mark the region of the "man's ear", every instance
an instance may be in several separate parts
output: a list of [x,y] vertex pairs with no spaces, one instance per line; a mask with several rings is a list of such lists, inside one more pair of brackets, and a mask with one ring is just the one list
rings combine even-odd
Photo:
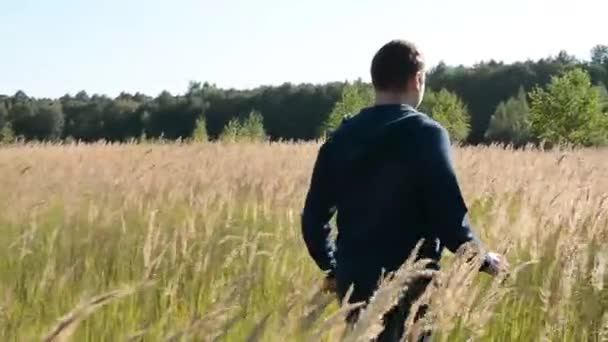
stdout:
[[424,86],[425,82],[425,75],[424,71],[418,71],[415,78],[416,82],[415,81],[416,89],[419,91],[421,91]]
[[423,81],[421,77],[421,73],[416,73],[414,76],[409,79],[407,87],[407,92],[415,91],[418,92],[422,89]]

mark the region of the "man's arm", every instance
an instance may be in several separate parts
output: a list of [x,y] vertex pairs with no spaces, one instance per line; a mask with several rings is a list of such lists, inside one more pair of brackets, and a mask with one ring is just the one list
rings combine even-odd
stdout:
[[425,128],[422,138],[421,172],[423,187],[423,205],[427,213],[431,230],[452,253],[456,252],[462,245],[470,242],[474,243],[485,256],[481,271],[489,271],[492,260],[486,252],[482,244],[473,231],[469,218],[468,209],[463,198],[458,182],[452,157],[450,139],[447,130],[439,125],[430,125]]
[[309,253],[321,270],[332,274],[335,267],[335,261],[333,257],[334,249],[329,237],[331,230],[330,221],[336,211],[334,202],[333,183],[331,179],[331,171],[328,160],[328,146],[326,142],[321,147],[315,163],[309,190],[306,199],[304,209],[302,215],[302,233]]

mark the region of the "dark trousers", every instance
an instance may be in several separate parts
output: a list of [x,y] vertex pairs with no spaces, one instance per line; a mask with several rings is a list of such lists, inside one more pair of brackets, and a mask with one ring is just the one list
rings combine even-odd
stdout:
[[[414,323],[424,317],[428,308],[426,305],[421,305],[415,313],[410,312],[414,304],[424,292],[431,280],[420,280],[408,287],[398,305],[394,307],[384,315],[384,329],[374,341],[381,342],[398,342],[402,339],[405,332],[405,324],[410,314],[415,314]],[[347,319],[347,323],[351,326],[357,322],[361,311],[366,307],[362,307],[352,310]],[[430,341],[430,331],[426,331],[420,336],[419,341]]]

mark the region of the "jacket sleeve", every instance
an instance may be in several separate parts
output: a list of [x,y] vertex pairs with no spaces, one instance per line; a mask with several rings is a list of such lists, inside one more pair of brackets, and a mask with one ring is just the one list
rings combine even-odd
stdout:
[[432,231],[446,248],[454,253],[465,243],[474,242],[483,252],[483,246],[474,233],[469,220],[468,209],[463,198],[458,182],[451,154],[451,147],[449,135],[446,129],[437,124],[427,126],[422,134],[420,175],[422,180],[422,204]]
[[314,167],[310,184],[301,218],[301,227],[303,236],[308,252],[321,270],[332,273],[335,267],[334,252],[334,247],[330,237],[331,228],[330,221],[336,212],[334,194],[332,190],[333,183],[331,177],[331,171],[328,159],[328,146],[326,142],[320,149]]

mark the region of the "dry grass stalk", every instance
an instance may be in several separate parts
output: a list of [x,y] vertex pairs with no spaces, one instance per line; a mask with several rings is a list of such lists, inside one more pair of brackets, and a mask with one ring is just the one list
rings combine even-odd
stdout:
[[[328,333],[333,340],[341,340],[341,307],[306,306],[308,297],[298,295],[321,277],[304,250],[297,222],[319,144],[165,144],[144,145],[124,144],[38,144],[0,149],[0,223],[4,229],[0,244],[0,285],[6,298],[0,319],[0,340],[33,340],[45,332],[58,313],[67,312],[76,295],[93,288],[108,288],[142,279],[155,279],[158,291],[148,291],[112,309],[112,315],[92,315],[72,336],[85,339],[90,333],[104,340],[115,340],[146,327],[145,339],[160,339],[175,329],[188,329],[193,316],[219,312],[220,306],[247,308],[246,317],[230,312],[208,322],[210,327],[195,324],[187,336],[209,337],[217,333],[247,338],[267,312],[275,312],[277,319],[266,319],[264,339],[279,340],[287,335],[299,340]],[[508,254],[514,266],[538,259],[540,265],[523,269],[515,281],[489,283],[471,272],[460,270],[457,261],[438,276],[443,282],[424,300],[431,305],[431,315],[417,326],[429,324],[449,340],[516,340],[524,336],[543,336],[551,340],[566,330],[568,336],[597,337],[600,317],[606,310],[605,243],[608,239],[608,161],[605,150],[569,150],[542,152],[533,149],[507,150],[491,146],[455,148],[455,159],[464,195],[471,207],[472,220],[482,239],[493,249],[503,250],[509,240]],[[378,316],[394,300],[388,288],[376,300],[376,312],[369,311],[368,325],[358,327],[372,336]],[[217,299],[231,287],[237,286],[236,302],[222,304]],[[307,313],[311,327],[306,332],[294,333]],[[585,310],[581,300],[592,304]],[[408,331],[416,331],[408,322]]]
[[42,339],[46,342],[68,341],[80,322],[84,320],[102,307],[120,299],[127,297],[152,285],[152,283],[144,283],[135,286],[131,285],[96,296],[86,301],[81,302],[76,308],[60,319],[58,324]]

